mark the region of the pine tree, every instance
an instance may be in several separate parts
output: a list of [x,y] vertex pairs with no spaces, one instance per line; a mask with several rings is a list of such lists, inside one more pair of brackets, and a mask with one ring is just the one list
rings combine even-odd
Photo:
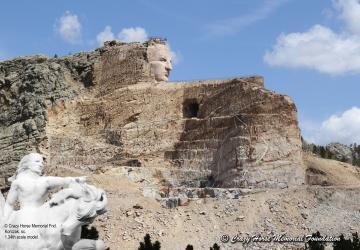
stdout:
[[146,234],[144,238],[144,242],[140,242],[140,248],[139,246],[138,250],[160,250],[161,246],[160,242],[158,241],[157,241],[154,243],[151,242],[151,239],[149,234]]
[[337,241],[333,243],[333,250],[353,250],[352,243],[350,239],[347,240],[345,239],[343,234],[341,234],[340,237],[340,241]]
[[[324,250],[325,248],[324,242],[314,241],[310,241],[309,240],[308,245],[309,246],[305,245],[305,249],[314,250]],[[320,232],[319,231],[317,232],[312,234],[312,237],[320,238],[321,236]]]
[[318,154],[318,149],[316,145],[313,145],[313,147],[312,151],[314,154]]
[[320,146],[320,154],[321,158],[325,158],[326,152],[325,147],[324,146]]
[[219,244],[218,246],[216,243],[212,246],[214,247],[210,247],[210,250],[220,250]]
[[352,234],[353,238],[352,244],[353,250],[360,250],[360,240],[358,236],[358,233],[357,232]]

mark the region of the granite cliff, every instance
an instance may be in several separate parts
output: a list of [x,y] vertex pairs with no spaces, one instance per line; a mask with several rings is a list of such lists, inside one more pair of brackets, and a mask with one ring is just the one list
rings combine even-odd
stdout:
[[131,166],[165,168],[171,185],[197,187],[204,186],[250,188],[285,187],[304,183],[304,169],[301,156],[301,143],[295,106],[289,97],[265,90],[262,77],[246,77],[223,80],[213,80],[175,83],[157,82],[151,74],[147,53],[149,43],[162,44],[162,40],[154,40],[144,44],[136,43],[125,44],[111,43],[94,51],[61,58],[50,58],[39,56],[19,58],[0,63],[0,95],[1,111],[0,146],[3,152],[0,159],[0,182],[4,187],[6,178],[12,174],[20,157],[29,151],[34,150],[46,155],[49,166],[65,166],[93,171],[106,167]]

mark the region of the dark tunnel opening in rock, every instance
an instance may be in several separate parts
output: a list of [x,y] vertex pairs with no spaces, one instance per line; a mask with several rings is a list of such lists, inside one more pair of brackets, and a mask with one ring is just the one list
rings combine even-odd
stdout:
[[199,105],[196,99],[187,99],[189,100],[185,100],[185,102],[183,104],[183,111],[184,117],[189,118],[191,118],[198,117],[199,107]]

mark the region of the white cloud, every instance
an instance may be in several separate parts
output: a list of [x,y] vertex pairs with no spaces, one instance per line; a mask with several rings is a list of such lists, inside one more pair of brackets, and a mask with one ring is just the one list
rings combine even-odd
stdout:
[[337,1],[334,1],[336,9],[341,12],[340,17],[345,23],[349,31],[354,34],[360,35],[360,5],[359,0],[335,0]]
[[331,29],[320,25],[316,25],[308,31],[304,33],[293,33],[285,35],[284,34],[280,35],[272,51],[265,54],[264,59],[268,64],[295,68],[304,68],[315,69],[322,73],[335,74],[341,74],[347,72],[356,73],[360,73],[360,37],[354,36],[348,36],[334,33]]
[[324,121],[317,130],[313,130],[312,133],[304,137],[308,141],[323,145],[327,144],[331,142],[338,142],[346,144],[350,144],[355,142],[360,144],[360,108],[354,107],[338,115],[333,115]]
[[218,21],[216,23],[212,24],[207,27],[208,31],[208,35],[213,36],[220,36],[237,33],[242,29],[252,24],[267,18],[274,11],[283,4],[289,0],[264,0],[261,6],[248,14],[236,17]]
[[266,53],[263,60],[270,65],[297,68],[303,68],[314,69],[320,72],[334,75],[348,73],[360,73],[360,34],[355,33],[356,29],[360,27],[360,3],[356,0],[337,0],[336,5],[337,10],[341,10],[340,16],[346,23],[350,30],[345,30],[340,33],[335,32],[329,28],[321,25],[315,25],[306,32],[300,33],[281,34],[278,38],[276,43],[271,51]]
[[146,42],[144,41],[148,40],[148,35],[145,29],[140,27],[137,27],[133,28],[126,28],[122,29],[118,35],[119,40],[125,42]]
[[102,46],[104,42],[114,40],[115,38],[114,34],[111,29],[111,26],[106,26],[103,31],[98,34],[96,38],[99,45]]
[[78,15],[72,14],[68,11],[66,11],[63,16],[59,19],[56,26],[56,30],[64,41],[74,44],[80,43],[81,41],[81,32],[82,26],[78,19]]

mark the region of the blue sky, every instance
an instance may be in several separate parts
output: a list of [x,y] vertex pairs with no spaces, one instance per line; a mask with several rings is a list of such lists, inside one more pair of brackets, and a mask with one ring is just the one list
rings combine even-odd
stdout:
[[147,36],[159,36],[167,38],[178,59],[170,77],[171,81],[224,78],[247,75],[261,75],[265,77],[266,88],[291,96],[297,106],[300,124],[304,137],[322,145],[334,140],[345,143],[360,142],[360,8],[360,0],[244,0],[212,1],[208,0],[186,1],[145,0],[123,1],[24,1],[9,1],[2,3],[2,15],[0,15],[0,58],[4,59],[18,56],[35,54],[62,55],[96,48],[99,44],[99,34],[105,31],[105,37],[113,37],[121,40],[142,39]]

